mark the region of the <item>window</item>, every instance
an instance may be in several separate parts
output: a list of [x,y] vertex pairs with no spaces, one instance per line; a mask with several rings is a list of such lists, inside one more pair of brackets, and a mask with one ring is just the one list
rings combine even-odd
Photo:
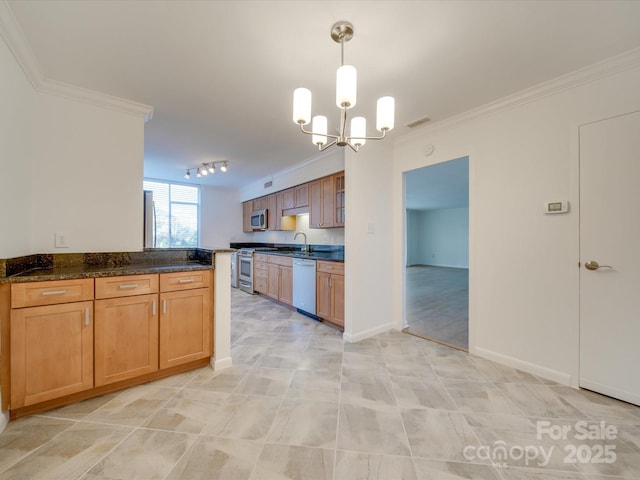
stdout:
[[155,180],[144,180],[142,189],[153,191],[156,220],[156,240],[155,244],[157,248],[186,247],[196,247],[199,243],[199,222],[200,192],[199,187],[176,184]]

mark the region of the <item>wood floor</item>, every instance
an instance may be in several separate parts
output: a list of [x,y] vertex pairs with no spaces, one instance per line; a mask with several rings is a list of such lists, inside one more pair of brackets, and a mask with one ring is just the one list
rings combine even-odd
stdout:
[[407,332],[453,346],[468,351],[468,269],[425,266],[412,266],[406,268],[406,316],[408,325]]

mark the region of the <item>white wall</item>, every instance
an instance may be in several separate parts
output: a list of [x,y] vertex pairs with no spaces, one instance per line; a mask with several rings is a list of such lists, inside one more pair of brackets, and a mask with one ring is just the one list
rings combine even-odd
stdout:
[[407,210],[407,240],[408,260],[407,265],[426,265],[459,268],[468,268],[469,260],[468,252],[469,244],[468,240],[469,236],[468,222],[469,218],[469,208],[450,208],[452,209],[419,210]]
[[201,185],[200,194],[201,207],[200,216],[200,246],[206,248],[228,248],[230,242],[241,241],[245,240],[237,240],[238,232],[242,232],[243,224],[242,215],[243,215],[240,197],[240,191],[236,189],[225,188]]
[[24,255],[31,253],[29,244],[31,231],[30,221],[31,213],[31,190],[30,165],[32,161],[31,140],[30,134],[33,103],[33,93],[31,85],[4,42],[0,39],[0,123],[0,178],[3,182],[0,186],[0,223],[2,231],[0,235],[0,258],[7,258]]
[[[37,93],[35,97],[32,136],[33,157],[30,173],[33,205],[30,250],[35,253],[55,253],[141,250],[143,245],[142,221],[143,211],[142,193],[144,142],[144,120],[140,117],[60,97]],[[53,243],[56,230],[66,233],[69,248],[56,248]]]
[[368,142],[357,154],[346,149],[345,168],[345,197],[347,217],[345,228],[345,329],[344,338],[348,341],[357,341],[367,337],[390,329],[393,325],[391,296],[392,292],[390,283],[393,257],[390,247],[393,239],[390,179],[393,157],[392,145],[388,142]]
[[[398,142],[394,154],[393,177],[393,243],[393,276],[383,287],[393,290],[393,314],[396,328],[400,328],[403,308],[403,255],[404,238],[403,173],[413,169],[469,155],[470,165],[470,351],[576,387],[578,376],[579,287],[578,282],[579,241],[579,172],[578,125],[640,109],[640,66],[633,67],[619,68],[613,74],[597,67],[580,75],[594,72],[588,83],[579,83],[579,76],[569,78],[564,87],[553,84],[554,90],[547,92],[541,87],[537,98],[528,97],[487,115],[476,115],[440,126],[435,124]],[[570,200],[571,212],[565,215],[546,216],[541,212],[544,201]],[[435,154],[426,158],[421,152],[426,143],[435,145]],[[357,188],[349,191],[353,197],[362,194]],[[367,277],[357,274],[354,282],[364,281]],[[380,307],[386,308],[386,301],[380,301]]]

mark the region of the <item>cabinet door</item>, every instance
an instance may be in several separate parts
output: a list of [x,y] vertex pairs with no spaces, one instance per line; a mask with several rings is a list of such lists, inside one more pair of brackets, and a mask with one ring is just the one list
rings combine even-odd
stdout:
[[95,301],[95,385],[98,386],[123,380],[158,370],[158,335],[157,294],[143,295],[119,298],[115,298]]
[[288,305],[292,305],[293,303],[292,295],[293,279],[293,271],[292,267],[280,266],[280,280],[279,301]]
[[295,206],[296,208],[300,207],[309,206],[309,197],[308,184],[305,184],[294,187],[295,193]]
[[160,297],[161,310],[160,317],[160,368],[167,368],[210,356],[212,339],[211,328],[211,304],[210,300],[211,292],[209,288],[162,293]]
[[279,265],[275,264],[268,264],[267,294],[268,296],[277,300],[279,297],[279,283],[280,270]]
[[10,324],[11,360],[11,407],[14,409],[79,392],[93,387],[93,301],[17,309],[12,311]]
[[316,291],[317,295],[316,302],[316,313],[318,317],[325,319],[331,319],[332,315],[332,303],[330,281],[331,275],[324,272],[317,272],[316,277]]
[[251,226],[251,213],[253,210],[253,201],[249,201],[243,202],[242,207],[243,205],[243,232],[252,232],[253,230]]
[[268,207],[268,196],[264,196],[254,199],[253,200],[253,207],[252,205],[253,210],[258,210],[267,209]]
[[344,328],[344,276],[338,275],[332,275],[331,278],[332,300],[332,308],[331,321],[335,324],[343,328]]
[[321,179],[322,199],[322,211],[321,228],[329,228],[334,227],[334,221],[333,217],[334,207],[334,181],[333,177],[328,177]]
[[334,226],[341,227],[345,225],[345,174],[343,172],[338,174],[334,175],[334,199],[335,199],[333,207],[334,210],[333,221]]
[[283,191],[282,194],[282,208],[285,209],[290,209],[295,208],[295,190],[294,188],[290,188],[288,189]]
[[279,230],[279,220],[281,216],[278,212],[278,204],[277,200],[278,194],[273,194],[268,196],[268,230]]
[[320,228],[322,223],[323,214],[322,191],[320,179],[309,183],[309,228]]

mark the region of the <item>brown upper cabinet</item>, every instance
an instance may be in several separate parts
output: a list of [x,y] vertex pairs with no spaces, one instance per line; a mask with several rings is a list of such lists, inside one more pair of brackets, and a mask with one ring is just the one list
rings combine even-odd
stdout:
[[311,228],[331,228],[344,226],[345,202],[345,175],[343,171],[323,178],[255,199],[243,202],[243,232],[253,232],[250,222],[251,211],[267,209],[267,230],[284,231],[292,231],[296,229],[296,215],[310,213],[309,222]]
[[302,184],[283,191],[283,210],[299,209],[304,207],[308,207],[309,203],[309,197],[308,184]]
[[344,227],[344,173],[339,173],[334,175],[328,176],[312,182],[309,184],[310,194],[310,206],[309,210],[310,214],[309,223],[310,228],[323,228]]
[[249,200],[242,203],[243,209],[243,232],[252,232],[253,230],[251,226],[251,213],[253,210],[253,200]]

